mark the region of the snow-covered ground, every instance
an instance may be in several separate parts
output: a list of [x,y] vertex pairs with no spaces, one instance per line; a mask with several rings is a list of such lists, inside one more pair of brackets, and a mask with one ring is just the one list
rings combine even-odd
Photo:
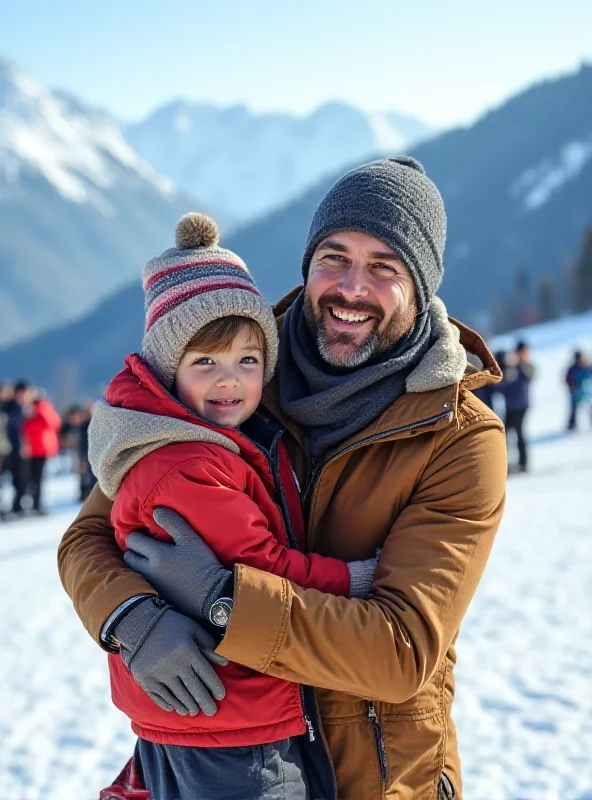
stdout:
[[[464,624],[458,647],[456,718],[464,767],[466,800],[592,800],[592,518],[590,500],[592,481],[592,426],[587,419],[578,435],[562,435],[568,409],[561,377],[575,344],[592,349],[592,315],[528,331],[539,373],[529,427],[533,439],[532,474],[510,479],[507,509],[486,574]],[[83,630],[58,580],[55,553],[60,538],[76,511],[74,478],[60,475],[50,480],[49,499],[54,512],[48,519],[0,524],[1,639],[0,693],[0,800],[94,800],[131,754],[133,740],[126,721],[110,704],[105,659]]]

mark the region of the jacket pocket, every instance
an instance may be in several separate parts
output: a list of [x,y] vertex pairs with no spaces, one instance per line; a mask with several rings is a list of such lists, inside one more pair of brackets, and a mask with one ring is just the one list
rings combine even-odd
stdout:
[[440,779],[439,784],[438,800],[455,800],[456,794],[454,786],[451,781],[446,774],[442,771]]

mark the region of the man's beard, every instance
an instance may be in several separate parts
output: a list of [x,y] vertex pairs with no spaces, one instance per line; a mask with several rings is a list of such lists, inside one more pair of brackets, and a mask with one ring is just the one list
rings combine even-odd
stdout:
[[[316,314],[310,297],[305,294],[304,307],[304,316],[309,329],[314,337],[321,357],[331,366],[351,369],[362,365],[371,359],[389,350],[412,329],[417,313],[417,305],[415,299],[407,308],[395,311],[385,328],[380,332],[380,326],[384,318],[383,308],[362,301],[348,302],[338,294],[322,295],[319,301],[319,308]],[[332,333],[327,331],[324,313],[327,306],[334,306],[346,310],[371,315],[375,320],[375,328],[361,344],[344,358],[337,358],[332,352],[336,345],[352,345],[356,337],[348,332]]]

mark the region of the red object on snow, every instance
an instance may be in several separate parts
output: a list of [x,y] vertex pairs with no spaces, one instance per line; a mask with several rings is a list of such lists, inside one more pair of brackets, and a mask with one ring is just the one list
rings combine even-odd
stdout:
[[48,400],[42,399],[36,403],[32,415],[23,421],[22,432],[31,458],[51,457],[59,453],[59,431],[62,423],[59,415]]
[[112,785],[102,790],[99,796],[99,800],[153,800],[149,791],[142,786],[135,764],[133,756],[127,763],[122,771]]

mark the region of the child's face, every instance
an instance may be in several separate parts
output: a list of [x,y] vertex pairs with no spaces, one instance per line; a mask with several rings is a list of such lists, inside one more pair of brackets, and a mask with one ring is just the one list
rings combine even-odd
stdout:
[[256,411],[262,395],[264,367],[264,355],[260,346],[247,331],[240,331],[233,341],[230,350],[223,352],[203,352],[188,350],[183,356],[175,375],[176,393],[179,400],[203,418],[217,425],[236,428]]

